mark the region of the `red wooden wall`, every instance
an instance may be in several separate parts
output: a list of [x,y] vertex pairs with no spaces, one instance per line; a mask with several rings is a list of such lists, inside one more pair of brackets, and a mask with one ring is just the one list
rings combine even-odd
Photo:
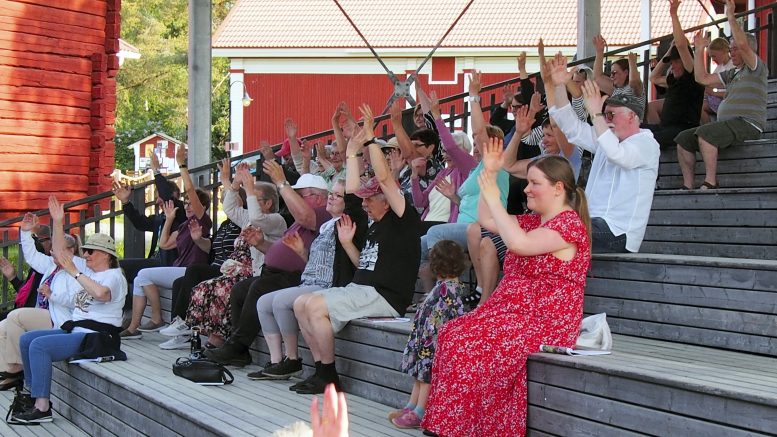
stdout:
[[[249,93],[255,100],[249,107],[244,108],[243,131],[243,152],[256,151],[261,140],[266,140],[273,144],[281,142],[285,136],[283,125],[285,119],[291,117],[297,122],[302,136],[331,129],[331,117],[337,104],[341,101],[347,102],[356,119],[360,118],[358,106],[363,103],[368,103],[377,115],[383,110],[393,88],[386,75],[379,74],[247,74],[243,77]],[[434,90],[440,98],[462,93],[464,89],[464,74],[458,73],[456,84],[442,84],[428,85],[428,75],[419,75],[419,82],[426,91]],[[486,85],[516,77],[517,73],[512,74],[484,74],[483,80]],[[463,110],[462,102],[455,103],[457,113]],[[442,109],[444,113],[449,112],[451,103],[446,103]],[[497,101],[501,100],[501,91],[497,91]],[[484,101],[488,101],[484,93]]]
[[120,0],[0,0],[0,200],[0,220],[31,210],[46,208],[48,195],[54,192],[62,200],[73,200],[110,189],[110,172],[114,166],[115,76],[118,70],[118,40],[120,29]]

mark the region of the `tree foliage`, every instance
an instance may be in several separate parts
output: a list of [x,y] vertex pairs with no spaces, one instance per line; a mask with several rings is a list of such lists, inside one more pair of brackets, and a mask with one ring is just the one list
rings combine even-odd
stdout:
[[[187,141],[188,64],[188,0],[122,0],[122,39],[137,47],[141,53],[141,59],[129,59],[125,61],[117,76],[116,167],[123,170],[134,170],[134,157],[129,145],[155,132],[163,132],[182,141]],[[222,87],[215,90],[212,100],[212,156],[217,158],[228,135],[229,119],[228,87]],[[219,25],[234,2],[226,0],[212,0],[213,30]],[[228,72],[228,59],[215,58],[213,62],[212,78],[214,87]]]

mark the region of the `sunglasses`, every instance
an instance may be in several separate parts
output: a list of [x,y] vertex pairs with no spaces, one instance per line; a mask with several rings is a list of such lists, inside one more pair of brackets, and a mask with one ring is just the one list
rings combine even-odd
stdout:
[[523,107],[525,105],[521,104],[517,104],[519,105],[511,105],[512,110],[515,111]]
[[83,249],[83,253],[87,255],[91,255],[96,252],[98,252],[98,250],[89,248],[90,249]]
[[613,121],[615,115],[620,113],[621,114],[625,114],[628,112],[621,112],[607,111],[603,113],[603,115],[606,121],[610,122]]

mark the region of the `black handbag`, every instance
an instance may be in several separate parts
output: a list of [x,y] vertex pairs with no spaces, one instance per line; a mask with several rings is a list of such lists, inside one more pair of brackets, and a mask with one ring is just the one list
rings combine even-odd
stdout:
[[201,358],[179,357],[172,366],[172,370],[175,375],[179,376],[201,385],[225,385],[230,384],[234,381],[234,377],[231,372],[222,365],[214,361]]

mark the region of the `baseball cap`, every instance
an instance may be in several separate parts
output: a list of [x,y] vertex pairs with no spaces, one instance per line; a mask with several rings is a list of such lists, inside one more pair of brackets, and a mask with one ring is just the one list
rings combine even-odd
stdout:
[[612,96],[606,99],[605,106],[616,106],[625,107],[633,111],[637,115],[640,120],[643,118],[644,112],[644,107],[642,103],[636,97],[632,95],[620,94],[622,95]]
[[320,176],[307,173],[300,176],[300,177],[295,185],[292,186],[293,189],[314,188],[325,190],[328,190],[328,186],[325,180]]

